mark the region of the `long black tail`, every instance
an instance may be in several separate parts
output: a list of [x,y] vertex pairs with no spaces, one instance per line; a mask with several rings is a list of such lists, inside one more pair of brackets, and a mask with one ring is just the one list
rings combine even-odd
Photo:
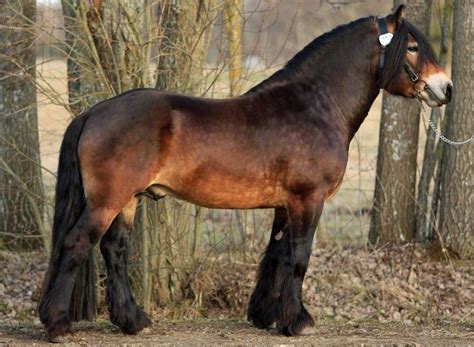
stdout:
[[[60,151],[56,192],[55,208],[53,225],[50,264],[43,285],[42,296],[49,292],[53,284],[53,280],[59,270],[60,260],[65,238],[71,230],[85,208],[85,198],[77,152],[78,142],[89,114],[85,113],[73,119],[68,127],[64,136]],[[95,265],[92,249],[87,259],[81,267],[76,278],[70,306],[69,318],[74,321],[85,319],[92,320],[96,314],[96,301],[95,284],[96,280]]]

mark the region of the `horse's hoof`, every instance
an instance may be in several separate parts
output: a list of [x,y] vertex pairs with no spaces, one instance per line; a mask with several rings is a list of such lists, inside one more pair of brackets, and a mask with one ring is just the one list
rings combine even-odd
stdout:
[[64,343],[68,342],[65,338],[64,336],[52,336],[48,335],[48,341],[51,343]]
[[72,326],[70,321],[67,316],[63,315],[53,323],[49,323],[49,325],[45,325],[45,328],[48,340],[53,343],[61,343],[68,342],[63,339],[63,335],[71,334],[73,333]]
[[305,336],[314,335],[316,334],[316,328],[312,326],[308,326],[304,328],[303,328],[299,335]]
[[112,321],[115,325],[119,326],[121,330],[124,334],[131,335],[136,335],[136,334],[152,324],[152,321],[148,317],[142,310],[137,307],[135,307],[134,311],[129,312],[125,315],[120,318],[120,320],[112,319]]

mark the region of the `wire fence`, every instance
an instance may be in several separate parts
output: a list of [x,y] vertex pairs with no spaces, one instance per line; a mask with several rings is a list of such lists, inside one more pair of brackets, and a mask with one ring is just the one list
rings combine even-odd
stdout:
[[[44,227],[27,235],[18,234],[7,239],[10,230],[0,230],[1,246],[7,248],[19,238],[50,239],[58,154],[63,132],[77,110],[83,111],[98,101],[135,87],[155,87],[160,80],[173,91],[215,98],[230,96],[233,88],[229,82],[230,63],[237,53],[242,59],[242,71],[236,83],[236,93],[244,91],[270,75],[315,37],[349,20],[369,15],[385,14],[390,11],[391,3],[367,0],[343,5],[339,2],[321,1],[247,0],[238,19],[242,27],[241,52],[231,52],[226,40],[226,19],[220,2],[208,0],[202,13],[199,2],[190,1],[182,10],[178,29],[161,27],[147,31],[148,37],[135,38],[133,23],[145,15],[141,9],[133,6],[122,8],[130,18],[118,24],[105,15],[94,30],[124,37],[116,39],[117,46],[105,53],[84,48],[85,43],[75,30],[82,20],[90,21],[91,12],[82,12],[73,22],[65,23],[64,10],[57,2],[38,3],[36,23],[31,23],[23,29],[35,36],[36,66],[32,80],[36,87],[37,99],[34,106],[37,110],[42,178],[45,196],[41,201],[44,206]],[[273,212],[265,210],[237,211],[200,208],[165,197],[164,201],[149,203],[141,202],[138,212],[142,222],[131,237],[130,272],[137,296],[148,311],[173,301],[188,302],[184,306],[190,316],[196,315],[205,300],[216,301],[221,306],[242,306],[238,294],[232,298],[217,284],[224,271],[212,271],[225,265],[228,272],[236,263],[253,272],[259,256],[268,242]],[[318,230],[317,243],[338,247],[366,245],[369,228],[369,212],[372,206],[376,167],[381,101],[379,96],[350,146],[349,161],[343,183],[337,195],[327,202]],[[92,81],[75,95],[71,95],[71,60],[82,73],[82,79]],[[160,18],[154,6],[150,21],[158,26]],[[140,65],[137,56],[143,53],[147,52],[146,64]],[[106,59],[122,59],[107,67],[101,64]],[[106,278],[106,270],[101,266],[98,275],[103,282]],[[170,63],[170,56],[177,59],[178,68]],[[112,24],[112,32],[104,30],[109,20]],[[215,296],[206,296],[211,286]],[[116,51],[131,55],[125,59]],[[74,48],[67,40],[76,39]],[[235,304],[221,302],[235,299]],[[48,241],[44,241],[44,248],[49,249]],[[168,7],[168,16],[175,15]],[[92,39],[107,39],[99,35]],[[140,1],[131,1],[132,6]]]

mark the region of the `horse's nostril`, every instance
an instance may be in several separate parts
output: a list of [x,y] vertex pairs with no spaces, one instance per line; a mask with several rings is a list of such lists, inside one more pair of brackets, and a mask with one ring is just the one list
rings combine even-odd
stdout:
[[449,82],[446,88],[446,93],[445,91],[446,98],[448,102],[451,100],[452,94],[452,84],[450,83]]

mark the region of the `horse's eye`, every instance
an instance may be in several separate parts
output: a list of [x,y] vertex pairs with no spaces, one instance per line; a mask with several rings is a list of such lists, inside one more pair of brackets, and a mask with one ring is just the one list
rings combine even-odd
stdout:
[[418,46],[410,46],[412,47],[408,47],[407,50],[412,53],[414,53],[418,52]]

